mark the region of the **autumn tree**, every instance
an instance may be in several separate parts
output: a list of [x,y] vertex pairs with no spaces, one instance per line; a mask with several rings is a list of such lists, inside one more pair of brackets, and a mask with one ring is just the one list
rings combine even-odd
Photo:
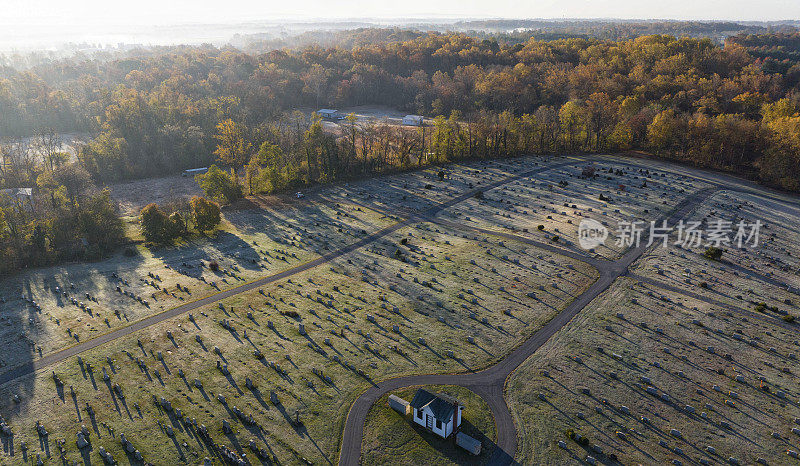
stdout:
[[142,234],[146,241],[157,243],[164,243],[168,241],[172,238],[172,230],[169,217],[161,210],[157,204],[151,203],[144,207],[140,213],[140,221]]
[[225,119],[217,124],[217,132],[214,137],[218,142],[217,146],[214,152],[217,156],[220,163],[230,168],[233,176],[234,180],[238,180],[237,173],[237,169],[246,163],[250,154],[251,143],[248,140],[246,127],[242,124],[234,122],[232,119]]
[[77,208],[80,196],[92,185],[91,176],[80,164],[73,163],[62,166],[55,173],[54,178],[58,184],[64,186],[73,208]]
[[242,189],[233,173],[228,173],[222,170],[213,164],[206,173],[197,175],[195,178],[205,194],[211,198],[230,203],[242,198]]
[[221,219],[220,208],[218,204],[209,201],[202,197],[194,196],[190,202],[192,219],[195,227],[199,232],[205,232],[213,229],[220,223]]

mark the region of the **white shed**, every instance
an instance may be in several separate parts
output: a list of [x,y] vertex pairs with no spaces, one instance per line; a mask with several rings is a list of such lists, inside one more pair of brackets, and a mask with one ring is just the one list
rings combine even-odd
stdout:
[[424,121],[423,117],[419,115],[407,115],[403,117],[402,122],[403,125],[418,126],[422,126]]
[[458,400],[447,395],[439,393],[433,394],[423,389],[419,389],[416,393],[410,404],[413,412],[412,418],[415,423],[424,427],[443,438],[447,438],[461,425],[463,407]]

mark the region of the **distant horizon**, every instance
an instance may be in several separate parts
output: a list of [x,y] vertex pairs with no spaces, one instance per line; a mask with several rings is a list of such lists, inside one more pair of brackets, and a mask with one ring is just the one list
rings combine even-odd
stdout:
[[[140,24],[132,17],[126,22],[118,19],[108,20],[85,18],[83,22],[69,21],[58,25],[48,24],[48,18],[21,18],[17,21],[10,21],[8,16],[0,20],[0,53],[62,50],[87,44],[104,48],[112,48],[122,44],[129,46],[134,45],[151,46],[212,44],[217,46],[227,44],[237,35],[243,36],[268,33],[281,34],[287,37],[315,29],[326,30],[330,26],[362,23],[366,26],[413,28],[420,25],[443,26],[480,21],[533,21],[559,23],[564,22],[622,22],[626,23],[667,22],[734,23],[745,25],[789,24],[800,27],[800,19],[795,18],[762,20],[758,19],[705,19],[645,17],[638,18],[573,16],[549,17],[475,16],[455,14],[420,15],[410,14],[396,17],[364,16],[335,17],[291,15],[256,18],[217,18],[213,21],[194,18],[176,19],[172,22]],[[337,27],[330,30],[350,29],[346,27]]]
[[361,22],[368,23],[404,24],[413,22],[434,23],[450,23],[484,21],[532,21],[555,22],[589,22],[596,21],[633,23],[638,22],[690,22],[713,23],[737,23],[744,24],[761,23],[765,24],[776,23],[794,23],[800,25],[800,17],[792,18],[759,19],[654,17],[585,16],[556,16],[526,17],[498,16],[471,16],[443,14],[439,15],[413,15],[388,17],[374,16],[332,17],[316,16],[269,16],[254,18],[235,18],[211,20],[191,19],[177,19],[167,22],[153,23],[155,22],[119,21],[98,19],[84,24],[55,24],[44,21],[27,21],[23,19],[11,20],[0,18],[0,27],[15,27],[29,26],[71,28],[94,26],[117,27],[121,26],[144,27],[153,27],[223,25],[260,24],[260,25],[285,23],[290,24],[321,24],[332,23],[336,24]]
[[226,24],[250,21],[275,21],[363,19],[387,20],[437,18],[571,19],[675,20],[712,21],[780,21],[800,18],[800,3],[795,0],[675,0],[668,2],[657,0],[495,0],[407,0],[401,4],[392,4],[362,0],[340,0],[335,3],[323,0],[297,0],[290,2],[271,0],[228,0],[224,5],[206,0],[138,0],[134,2],[115,2],[111,4],[103,0],[3,0],[1,24],[22,24],[30,26],[87,26],[108,24],[145,26],[159,24],[203,24],[220,22]]

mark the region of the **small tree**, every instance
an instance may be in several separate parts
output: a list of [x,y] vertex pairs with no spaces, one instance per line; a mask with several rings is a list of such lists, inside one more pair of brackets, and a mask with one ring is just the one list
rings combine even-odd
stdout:
[[195,196],[191,201],[191,208],[192,216],[195,227],[199,232],[203,232],[211,230],[219,224],[221,220],[220,208],[218,204],[209,201],[204,198]]
[[143,237],[148,241],[159,243],[164,243],[171,239],[170,229],[170,219],[155,203],[151,203],[143,208],[140,214],[140,220]]
[[182,215],[178,212],[173,212],[169,217],[169,234],[172,239],[180,237],[185,236],[187,232],[187,227],[186,222]]
[[242,191],[237,179],[232,175],[222,170],[213,164],[206,173],[198,175],[195,178],[206,195],[214,199],[221,200],[230,203],[242,198]]
[[251,144],[247,139],[247,129],[243,124],[237,123],[230,119],[226,119],[218,123],[217,128],[217,133],[214,137],[218,142],[217,148],[213,153],[218,156],[221,163],[231,168],[232,174],[236,179],[236,170],[243,165],[246,161],[251,148]]
[[723,252],[723,250],[719,248],[715,247],[712,246],[707,249],[704,254],[705,257],[711,260],[719,261],[721,259]]

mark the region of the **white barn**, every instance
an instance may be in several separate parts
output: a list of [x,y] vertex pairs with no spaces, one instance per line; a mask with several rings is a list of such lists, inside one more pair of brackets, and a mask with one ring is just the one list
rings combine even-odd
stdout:
[[433,394],[423,389],[419,389],[410,403],[412,410],[412,418],[415,423],[422,426],[443,438],[448,438],[461,425],[463,407],[457,399],[441,393]]
[[424,119],[421,115],[407,115],[403,117],[402,122],[403,125],[418,126],[422,126]]

